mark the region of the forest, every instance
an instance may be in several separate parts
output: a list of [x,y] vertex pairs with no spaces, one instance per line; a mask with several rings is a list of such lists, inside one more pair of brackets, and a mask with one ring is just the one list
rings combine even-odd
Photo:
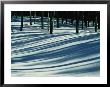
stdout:
[[[16,21],[15,22],[17,21],[13,19],[13,17],[16,17],[17,20],[17,17],[21,17],[20,23],[21,21],[20,31],[22,31],[23,27],[23,17],[27,17],[26,16],[30,18],[28,21],[30,21],[30,25],[32,25],[32,22],[36,23],[37,22],[41,22],[41,24],[40,28],[43,29],[44,29],[45,26],[44,21],[46,21],[47,21],[48,25],[48,30],[50,33],[51,35],[53,32],[54,26],[55,28],[54,22],[56,22],[56,27],[58,28],[62,27],[60,25],[64,26],[67,25],[68,21],[69,22],[69,26],[70,25],[75,25],[76,29],[76,33],[79,33],[79,27],[80,25],[83,30],[84,26],[86,27],[86,28],[90,26],[90,22],[92,21],[92,23],[93,21],[92,26],[94,26],[95,30],[95,32],[97,32],[97,28],[100,29],[100,12],[98,11],[39,11],[41,12],[37,11],[13,11],[12,13],[12,21]],[[41,17],[41,19],[39,20],[37,20],[37,17]],[[46,16],[47,20],[45,20],[44,16],[45,18]],[[73,22],[75,19],[75,23],[73,24]],[[78,24],[81,22],[81,25]],[[58,21],[62,20],[61,21],[61,22]],[[65,25],[64,23],[65,20]]]

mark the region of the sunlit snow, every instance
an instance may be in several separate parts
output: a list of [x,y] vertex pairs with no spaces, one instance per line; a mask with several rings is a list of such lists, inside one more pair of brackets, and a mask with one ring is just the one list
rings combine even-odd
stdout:
[[[41,26],[40,22],[34,24],[34,22],[30,27],[29,22],[24,22],[24,26],[23,31],[19,31],[20,23],[21,22],[12,22],[11,26],[13,30],[13,32],[11,32],[11,72],[12,76],[20,77],[23,76],[33,76],[31,77],[40,76],[46,76],[44,77],[52,76],[56,76],[54,77],[61,76],[100,76],[100,30],[97,32],[94,31],[94,27],[90,27],[86,28],[83,29],[79,28],[79,34],[76,34],[75,26],[70,26],[72,27],[66,26],[68,27],[63,27],[63,26],[59,28],[54,27],[53,32],[53,34],[49,34],[48,28],[47,24],[49,23],[45,22],[45,26],[44,30],[39,27]],[[18,17],[18,21],[20,18],[21,17]],[[36,18],[39,19],[41,18]]]

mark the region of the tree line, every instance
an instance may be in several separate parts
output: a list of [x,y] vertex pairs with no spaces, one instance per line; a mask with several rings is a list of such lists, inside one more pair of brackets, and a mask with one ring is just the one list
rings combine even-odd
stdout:
[[35,20],[36,16],[40,16],[41,18],[41,29],[44,29],[44,17],[48,17],[49,18],[48,22],[50,27],[49,28],[50,34],[54,33],[53,32],[53,22],[54,18],[56,18],[57,26],[56,24],[57,28],[60,28],[59,22],[60,18],[62,22],[61,23],[63,24],[65,20],[66,22],[66,24],[68,20],[66,19],[71,19],[71,25],[72,25],[74,20],[76,20],[76,33],[79,33],[79,24],[80,20],[82,24],[81,23],[81,28],[83,29],[85,25],[86,28],[90,26],[89,24],[91,24],[88,22],[92,21],[93,23],[94,29],[95,27],[95,32],[97,32],[97,29],[100,29],[100,11],[12,11],[11,14],[12,18],[14,16],[17,18],[19,15],[21,18],[21,24],[20,31],[24,30],[23,29],[23,17],[25,16],[29,16],[30,18],[30,25],[32,25],[32,16]]

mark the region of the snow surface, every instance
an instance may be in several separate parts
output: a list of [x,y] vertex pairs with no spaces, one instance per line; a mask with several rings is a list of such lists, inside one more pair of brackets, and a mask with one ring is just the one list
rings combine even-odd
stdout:
[[[33,27],[39,24],[38,23],[36,24],[28,27],[24,27],[22,32],[16,29],[16,28],[12,26],[14,32],[11,33],[11,49],[12,47],[11,54],[11,68],[12,76],[19,77],[24,76],[29,77],[29,76],[33,77],[37,76],[42,76],[46,77],[53,76],[57,77],[58,76],[93,76],[100,76],[100,32],[98,29],[98,32],[94,32],[94,27],[89,27],[84,29],[80,29],[80,30],[79,34],[76,34],[75,31],[75,27],[66,27],[54,28],[53,32],[55,32],[53,34],[49,34],[48,28],[43,30],[39,28],[41,27],[35,28],[37,27]],[[16,26],[16,25],[20,23],[13,23],[11,24]]]

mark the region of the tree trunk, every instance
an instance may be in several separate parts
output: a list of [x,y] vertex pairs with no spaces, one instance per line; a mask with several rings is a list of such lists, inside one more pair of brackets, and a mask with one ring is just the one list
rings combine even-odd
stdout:
[[94,25],[94,18],[93,20],[93,27]]
[[23,12],[21,12],[21,24],[20,31],[24,30],[23,29]]
[[57,28],[59,28],[59,18],[57,18]]
[[34,25],[36,22],[36,12],[34,12]]
[[76,23],[76,33],[79,33],[79,28],[78,30],[79,24],[79,20],[77,18]]
[[83,19],[82,21],[82,30],[83,28]]
[[84,22],[83,24],[84,20],[84,16],[82,14],[82,28],[83,30],[83,26]]
[[87,29],[87,20],[85,20],[85,26]]
[[100,20],[98,18],[98,29],[100,29]]
[[59,28],[59,17],[57,12],[57,28]]
[[32,25],[31,13],[31,10],[30,13],[30,25]]
[[64,18],[62,18],[62,25],[64,21]]
[[53,34],[53,23],[52,16],[52,12],[50,12],[49,16],[50,14],[50,34]]
[[79,33],[79,12],[77,12],[76,19],[76,33]]
[[66,25],[68,21],[68,20],[66,17]]
[[42,10],[41,15],[41,29],[44,29],[43,18],[44,12]]
[[48,10],[48,30],[48,32],[50,27],[49,26],[50,25],[49,22],[50,24],[49,12]]
[[97,16],[95,19],[95,32],[97,32]]
[[88,21],[88,24],[87,24],[89,28],[89,19]]
[[73,25],[73,19],[71,19],[71,25]]

